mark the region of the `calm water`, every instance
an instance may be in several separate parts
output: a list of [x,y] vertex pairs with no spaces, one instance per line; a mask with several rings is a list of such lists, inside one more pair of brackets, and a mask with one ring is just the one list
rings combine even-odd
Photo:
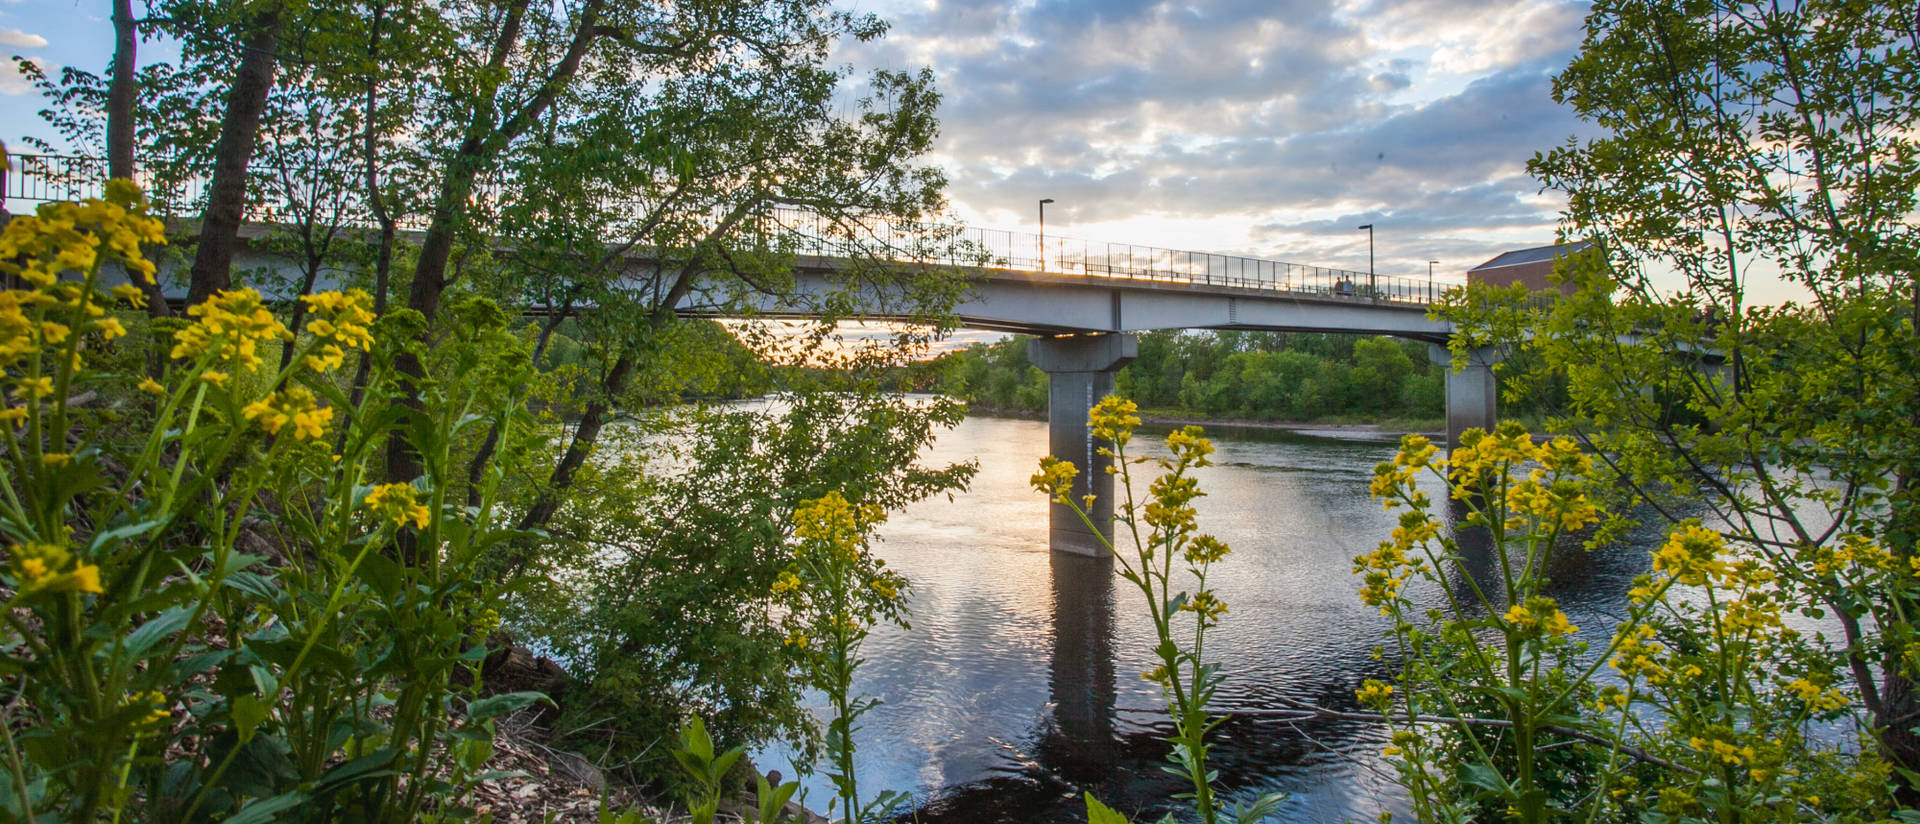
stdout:
[[[890,789],[913,792],[920,821],[962,823],[1084,821],[1083,790],[1137,817],[1156,817],[1183,783],[1162,772],[1168,733],[1156,688],[1137,676],[1150,667],[1151,630],[1140,595],[1107,564],[1048,551],[1045,501],[1026,484],[1048,441],[1042,422],[975,417],[940,438],[926,457],[931,462],[977,459],[981,467],[969,493],[927,501],[891,516],[878,551],[913,580],[911,630],[881,627],[868,642],[857,688],[882,700],[856,736],[862,793]],[[1200,523],[1235,548],[1211,579],[1232,612],[1209,637],[1210,656],[1229,675],[1216,706],[1225,709],[1275,709],[1277,695],[1355,711],[1352,692],[1364,678],[1388,678],[1392,662],[1373,659],[1385,621],[1359,603],[1350,560],[1384,539],[1396,520],[1366,495],[1373,466],[1393,456],[1393,443],[1340,441],[1285,433],[1214,433],[1217,465],[1201,471]],[[1293,793],[1276,822],[1372,821],[1383,810],[1401,811],[1400,795],[1378,755],[1384,736],[1372,724],[1240,718],[1219,728],[1214,758],[1223,786],[1239,794],[1281,790]],[[1590,640],[1604,640],[1633,575],[1646,571],[1644,549],[1583,554],[1576,549],[1553,570],[1563,608]],[[823,810],[832,790],[819,780],[809,783],[810,806]],[[758,755],[761,768],[783,768],[779,752]]]

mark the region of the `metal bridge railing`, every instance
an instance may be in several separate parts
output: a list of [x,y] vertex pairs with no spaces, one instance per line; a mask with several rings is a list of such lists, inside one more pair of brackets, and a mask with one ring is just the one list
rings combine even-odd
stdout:
[[[1244,256],[1092,240],[1008,230],[853,219],[830,220],[809,210],[782,206],[769,208],[749,225],[776,246],[797,253],[832,257],[875,256],[948,265],[983,266],[1008,270],[1151,283],[1225,286],[1262,289],[1361,302],[1425,305],[1434,302],[1451,285],[1422,278],[1385,275]],[[0,188],[8,202],[39,202],[100,196],[106,173],[105,159],[70,155],[12,154],[13,169]],[[323,207],[344,225],[372,226],[371,211],[361,201],[357,177],[349,174],[331,194],[311,190],[288,196],[279,185],[254,186],[255,202],[248,208],[248,220],[277,223],[331,198]],[[198,168],[162,162],[143,168],[140,181],[164,214],[197,215],[205,201],[209,175]],[[503,187],[497,180],[477,186],[475,206],[498,206]],[[400,220],[402,229],[424,229],[425,216],[415,215]],[[941,238],[948,242],[929,245],[928,238]]]

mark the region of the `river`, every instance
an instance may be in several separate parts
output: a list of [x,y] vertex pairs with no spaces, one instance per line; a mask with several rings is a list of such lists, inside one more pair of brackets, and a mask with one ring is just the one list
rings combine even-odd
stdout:
[[[855,734],[862,794],[883,789],[911,792],[917,822],[967,824],[1084,821],[1084,790],[1139,820],[1156,820],[1185,784],[1162,771],[1169,731],[1156,686],[1137,677],[1151,666],[1152,629],[1140,593],[1114,573],[1113,564],[1049,552],[1045,500],[1026,483],[1048,442],[1044,422],[971,416],[928,449],[929,463],[976,459],[980,470],[968,492],[924,501],[890,517],[877,551],[913,581],[911,628],[881,627],[868,640],[855,688],[881,700]],[[1380,542],[1397,521],[1366,493],[1373,467],[1395,452],[1392,440],[1354,441],[1274,431],[1213,431],[1216,464],[1197,473],[1206,496],[1197,502],[1200,526],[1234,547],[1209,581],[1232,611],[1209,637],[1209,655],[1228,675],[1215,706],[1224,710],[1277,709],[1279,696],[1357,712],[1352,692],[1364,678],[1389,678],[1393,661],[1374,657],[1386,621],[1359,602],[1350,560]],[[1378,724],[1237,717],[1218,728],[1213,759],[1230,799],[1276,790],[1292,794],[1274,821],[1336,824],[1403,810],[1402,795],[1378,753],[1385,740]],[[1603,643],[1633,576],[1647,570],[1645,549],[1562,552],[1552,575],[1563,608],[1588,639]],[[806,782],[809,806],[824,810],[832,789],[817,777]],[[779,751],[755,756],[761,768],[783,767]],[[1145,431],[1136,442],[1161,455],[1157,437]],[[1440,593],[1415,591],[1437,603]]]

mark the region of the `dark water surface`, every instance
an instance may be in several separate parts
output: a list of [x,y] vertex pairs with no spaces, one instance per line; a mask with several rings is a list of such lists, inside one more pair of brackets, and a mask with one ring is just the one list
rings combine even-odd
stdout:
[[[890,517],[878,551],[912,580],[912,630],[880,627],[866,644],[856,688],[884,702],[864,718],[856,738],[862,795],[888,789],[912,792],[919,822],[967,824],[1085,821],[1080,794],[1087,790],[1135,818],[1157,818],[1184,783],[1161,771],[1169,732],[1156,687],[1138,676],[1151,666],[1152,630],[1141,595],[1105,562],[1052,554],[1046,546],[1046,505],[1026,484],[1048,442],[1045,423],[974,416],[940,438],[926,457],[931,462],[977,459],[981,467],[970,492],[920,503]],[[1388,678],[1392,662],[1372,657],[1386,622],[1359,602],[1350,560],[1384,539],[1397,520],[1366,494],[1374,465],[1393,456],[1394,443],[1328,440],[1282,433],[1214,432],[1216,466],[1201,470],[1200,525],[1234,547],[1209,580],[1232,612],[1209,636],[1209,655],[1227,675],[1217,709],[1280,709],[1279,696],[1354,711],[1353,690],[1366,678]],[[1292,793],[1275,822],[1372,822],[1381,811],[1402,812],[1401,794],[1378,754],[1385,738],[1377,724],[1237,718],[1218,728],[1213,760],[1230,799],[1278,789]],[[1562,553],[1553,575],[1563,608],[1588,640],[1604,641],[1633,575],[1646,571],[1643,550]],[[824,811],[831,788],[818,778],[807,784],[810,807]],[[792,774],[776,751],[757,755],[758,765]],[[1156,437],[1142,433],[1150,454],[1161,454]]]

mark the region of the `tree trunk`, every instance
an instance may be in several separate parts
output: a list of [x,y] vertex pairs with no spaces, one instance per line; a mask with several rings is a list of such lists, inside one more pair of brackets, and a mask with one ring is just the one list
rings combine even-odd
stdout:
[[[137,27],[132,13],[131,0],[113,0],[111,16],[115,32],[115,50],[110,74],[106,110],[107,122],[106,126],[108,177],[131,180],[135,178],[134,152],[136,137],[134,109],[137,87],[136,69],[138,42]],[[164,294],[156,278],[152,283],[138,283],[145,293],[151,318],[166,317],[169,313]],[[150,368],[157,374],[159,367],[155,365]]]
[[231,286],[231,263],[238,241],[246,203],[248,169],[277,65],[277,51],[284,24],[283,10],[273,5],[253,21],[254,29],[246,38],[215,151],[213,175],[195,259],[190,272],[188,304],[196,304]]
[[135,134],[133,119],[133,106],[135,94],[135,69],[138,38],[130,0],[113,0],[111,17],[115,32],[115,46],[107,100],[107,148],[109,177],[131,179],[134,175],[133,157]]
[[[604,33],[597,21],[604,0],[588,0],[579,11],[568,50],[527,103],[504,122],[495,125],[498,99],[489,97],[476,106],[459,149],[449,163],[447,173],[434,204],[432,218],[421,245],[409,294],[408,307],[421,312],[429,324],[434,323],[442,294],[452,279],[448,277],[453,240],[467,201],[476,186],[480,172],[541,117],[576,76],[591,43]],[[404,438],[393,438],[387,443],[386,481],[404,483],[420,475],[424,468],[419,455]],[[502,67],[517,44],[529,0],[517,0],[508,8],[489,60],[489,67]],[[425,377],[423,364],[409,351],[395,356],[394,368],[409,384],[416,384]],[[415,395],[403,394],[403,402],[417,411],[421,408]]]
[[519,530],[542,529],[556,513],[578,470],[583,466],[610,414],[613,402],[626,388],[635,366],[634,354],[628,349],[617,358],[603,384],[604,394],[587,405],[569,445],[533,504],[520,522]]

